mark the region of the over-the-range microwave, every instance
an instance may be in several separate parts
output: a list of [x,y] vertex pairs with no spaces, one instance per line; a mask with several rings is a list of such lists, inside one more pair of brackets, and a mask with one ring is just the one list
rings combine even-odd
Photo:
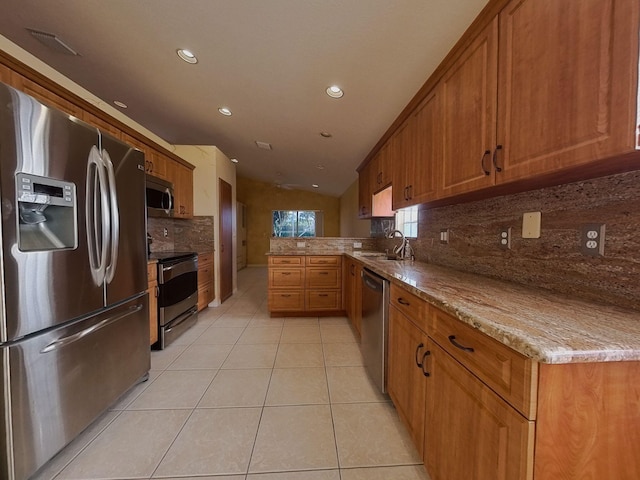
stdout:
[[174,189],[173,184],[157,177],[146,175],[146,193],[147,213],[148,217],[174,217]]

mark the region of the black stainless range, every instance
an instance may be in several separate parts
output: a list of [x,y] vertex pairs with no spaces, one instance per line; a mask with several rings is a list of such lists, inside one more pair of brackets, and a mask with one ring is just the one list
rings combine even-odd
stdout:
[[197,253],[191,252],[159,252],[151,255],[152,259],[158,259],[158,308],[159,338],[154,347],[162,350],[197,322],[197,306],[198,296],[197,273],[198,262]]

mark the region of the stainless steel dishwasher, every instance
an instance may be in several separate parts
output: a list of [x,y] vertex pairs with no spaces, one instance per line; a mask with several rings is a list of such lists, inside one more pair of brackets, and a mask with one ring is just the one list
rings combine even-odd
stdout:
[[366,368],[370,377],[382,392],[386,394],[387,370],[388,320],[389,288],[389,282],[383,278],[364,267],[362,274],[362,312],[361,335],[361,350]]

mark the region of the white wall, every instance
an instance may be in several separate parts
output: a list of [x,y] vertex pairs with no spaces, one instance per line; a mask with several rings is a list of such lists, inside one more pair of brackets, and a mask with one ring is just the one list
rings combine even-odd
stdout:
[[371,220],[362,220],[358,218],[358,207],[359,203],[358,190],[358,179],[340,196],[340,236],[352,238],[365,238],[370,236],[371,228]]
[[[235,248],[237,238],[236,217],[236,167],[223,152],[214,146],[175,145],[175,153],[195,166],[194,172],[194,216],[214,216],[214,278],[215,300],[211,305],[216,306],[220,304],[220,261],[219,252],[217,247],[220,243],[219,232],[219,178],[232,185],[233,224],[232,229],[232,244]],[[234,251],[233,258],[233,291],[237,292],[237,259]]]

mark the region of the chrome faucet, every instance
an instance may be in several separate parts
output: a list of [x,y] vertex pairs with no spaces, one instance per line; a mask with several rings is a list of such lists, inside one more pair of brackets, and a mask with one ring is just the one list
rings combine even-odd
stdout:
[[393,248],[393,253],[397,255],[400,259],[413,258],[413,249],[409,244],[409,240],[405,237],[402,231],[396,229],[391,231],[387,235],[388,238],[394,238],[396,233],[400,235],[402,242],[398,245]]

